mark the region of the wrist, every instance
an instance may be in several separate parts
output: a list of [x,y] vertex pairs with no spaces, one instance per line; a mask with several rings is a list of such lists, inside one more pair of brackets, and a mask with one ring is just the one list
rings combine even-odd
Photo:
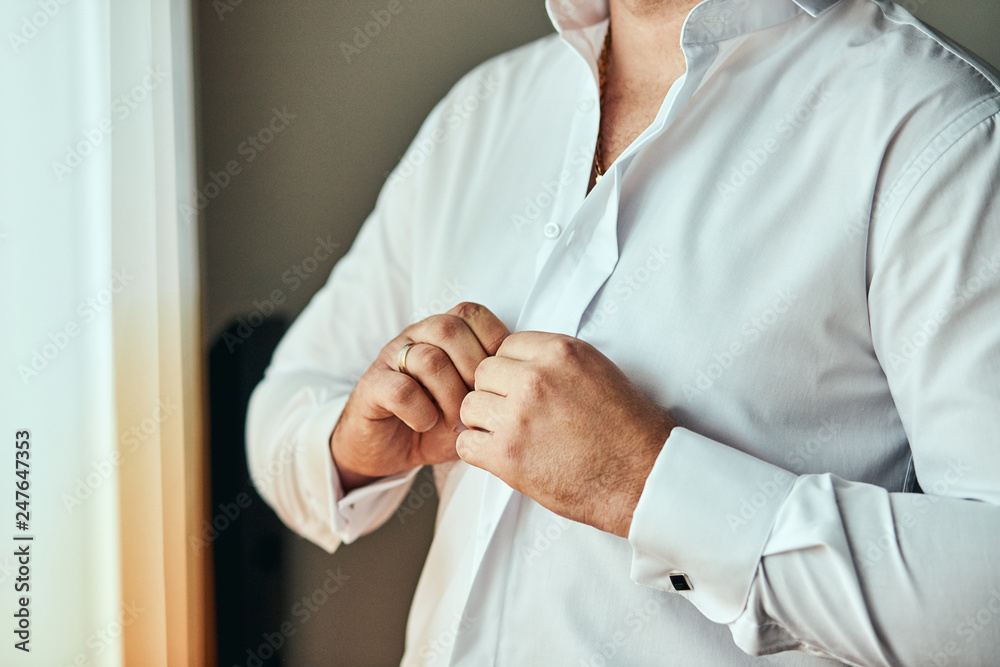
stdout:
[[358,488],[365,486],[378,479],[380,477],[367,475],[358,471],[341,453],[341,448],[337,446],[337,438],[338,430],[336,426],[329,440],[329,448],[332,459],[339,478],[344,495]]
[[618,499],[614,506],[618,508],[609,532],[627,539],[630,531],[635,510],[645,488],[646,482],[667,439],[676,425],[668,414],[664,411],[662,421],[657,421],[655,426],[649,430],[649,439],[639,448],[636,456],[629,467],[630,473],[625,483],[621,485]]

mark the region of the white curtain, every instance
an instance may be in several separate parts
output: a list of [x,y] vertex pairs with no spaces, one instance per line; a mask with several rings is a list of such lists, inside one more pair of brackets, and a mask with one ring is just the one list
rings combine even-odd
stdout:
[[[190,20],[188,3],[165,0],[6,0],[0,8],[4,42],[0,48],[0,128],[0,319],[0,500],[0,603],[7,619],[0,657],[2,665],[205,665],[209,642],[205,549],[194,549],[186,538],[200,522],[206,503],[200,348],[197,228],[177,215],[177,192],[192,192],[195,184]],[[15,595],[15,544],[31,550],[28,600],[30,653],[18,650],[7,626],[20,604]],[[29,520],[24,531],[15,526],[15,440],[18,431],[29,431]]]

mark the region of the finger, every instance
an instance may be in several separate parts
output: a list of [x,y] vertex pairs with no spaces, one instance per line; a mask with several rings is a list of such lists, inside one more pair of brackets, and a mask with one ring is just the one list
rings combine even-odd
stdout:
[[456,451],[462,460],[469,464],[497,474],[491,467],[489,455],[493,441],[493,436],[487,432],[470,429],[459,434],[456,444]]
[[461,420],[469,429],[480,429],[494,434],[503,422],[504,399],[494,394],[480,391],[474,391],[466,395],[461,407]]
[[469,302],[465,302],[457,305],[447,313],[456,316],[463,320],[479,341],[482,348],[489,356],[495,355],[501,344],[510,333],[507,327],[492,311],[480,304]]
[[496,354],[501,357],[525,361],[534,360],[544,353],[545,348],[563,341],[568,342],[573,340],[571,337],[552,333],[532,331],[522,331],[509,336],[503,341]]
[[424,343],[416,343],[408,350],[406,358],[407,372],[425,388],[440,409],[448,427],[454,429],[461,423],[460,413],[462,402],[468,392],[468,388],[447,353],[436,346]]
[[484,359],[476,369],[474,387],[476,391],[488,392],[504,397],[508,396],[518,373],[523,370],[525,362],[505,357],[494,356]]
[[396,416],[410,428],[417,432],[423,433],[434,427],[440,417],[439,410],[429,395],[417,380],[401,373],[390,371],[380,371],[373,382],[371,401],[384,412],[383,417]]
[[431,344],[443,350],[448,356],[469,390],[474,386],[474,375],[476,366],[489,355],[465,321],[454,315],[437,315],[414,324],[405,331],[401,340],[408,338],[414,342]]

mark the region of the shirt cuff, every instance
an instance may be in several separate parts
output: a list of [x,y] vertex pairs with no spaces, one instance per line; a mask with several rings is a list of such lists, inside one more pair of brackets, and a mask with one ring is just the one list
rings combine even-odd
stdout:
[[348,398],[343,397],[324,405],[307,420],[303,427],[305,450],[300,462],[299,478],[302,482],[303,494],[318,522],[317,543],[329,552],[333,552],[340,543],[350,543],[380,525],[395,510],[420,467],[383,478],[345,494],[330,448],[330,438]]
[[336,495],[335,505],[333,513],[333,527],[344,543],[350,543],[379,526],[397,510],[413,480],[420,471],[419,467],[379,479],[344,495],[340,483],[339,476],[331,456],[329,460],[330,471]]
[[296,459],[297,465],[296,478],[304,500],[308,505],[309,526],[306,531],[314,541],[329,552],[333,552],[341,542],[336,526],[335,503],[343,494],[330,449],[330,437],[347,401],[347,395],[323,405],[314,411],[302,426],[299,439],[301,450]]
[[652,469],[635,510],[628,538],[633,550],[631,577],[635,582],[663,590],[676,591],[688,598],[710,621],[723,624],[732,623],[743,611],[767,540],[778,511],[796,479],[791,472],[678,426],[670,434]]

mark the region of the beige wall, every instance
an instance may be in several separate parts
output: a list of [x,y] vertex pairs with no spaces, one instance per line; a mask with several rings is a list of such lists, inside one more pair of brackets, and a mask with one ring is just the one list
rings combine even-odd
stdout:
[[[323,263],[305,280],[287,272],[302,264],[322,236],[346,249],[372,207],[379,188],[431,108],[464,73],[486,59],[552,31],[541,0],[401,0],[403,9],[375,39],[348,63],[339,43],[353,40],[354,29],[370,19],[369,11],[385,9],[389,0],[292,0],[286,1],[244,0],[220,18],[210,1],[199,2],[201,183],[211,182],[208,173],[223,171],[229,161],[237,161],[240,171],[202,211],[209,342],[235,317],[246,313],[277,289],[285,299],[282,309],[290,317],[299,312],[328,275],[338,255]],[[288,534],[289,567],[292,577],[284,610],[322,583],[327,567],[351,577],[339,592],[302,626],[299,617],[274,618],[276,630],[284,620],[296,620],[297,630],[289,644],[289,664],[358,667],[399,663],[406,614],[429,541],[435,506],[430,503],[402,522],[394,518],[379,532],[330,556],[301,538]],[[276,108],[296,116],[251,162],[255,149],[244,140],[269,124]]]
[[[281,277],[313,251],[317,236],[331,236],[345,251],[374,203],[377,192],[431,108],[465,72],[489,57],[552,31],[541,0],[401,0],[403,11],[349,63],[339,45],[353,40],[355,29],[371,19],[369,12],[386,8],[388,0],[266,2],[262,0],[244,0],[220,20],[211,2],[199,2],[202,181],[234,159],[242,170],[204,210],[210,334],[217,334],[231,317],[243,313],[276,289],[284,290],[286,312],[297,313],[328,274],[334,262],[328,261],[297,288]],[[251,163],[252,146],[240,153],[240,143],[269,123],[275,107],[296,116]]]
[[[317,237],[328,238],[345,251],[371,208],[381,184],[406,147],[426,113],[461,75],[488,57],[552,31],[540,0],[401,0],[403,11],[349,63],[339,46],[389,0],[287,1],[244,0],[221,16],[209,1],[199,2],[201,161],[203,182],[234,160],[240,169],[202,211],[207,285],[207,333],[211,341],[231,318],[247,312],[277,290],[284,301],[280,310],[294,317],[329,274],[336,257],[326,261],[304,280],[293,272],[317,245]],[[289,601],[312,590],[326,567],[341,568],[352,580],[292,639],[292,665],[384,665],[398,659],[405,612],[428,542],[433,508],[425,508],[404,524],[394,520],[372,538],[345,548],[332,557],[298,538],[290,537],[293,578]],[[1000,5],[994,0],[906,0],[920,17],[1000,65]],[[259,154],[243,141],[269,124],[276,108],[295,116]]]

